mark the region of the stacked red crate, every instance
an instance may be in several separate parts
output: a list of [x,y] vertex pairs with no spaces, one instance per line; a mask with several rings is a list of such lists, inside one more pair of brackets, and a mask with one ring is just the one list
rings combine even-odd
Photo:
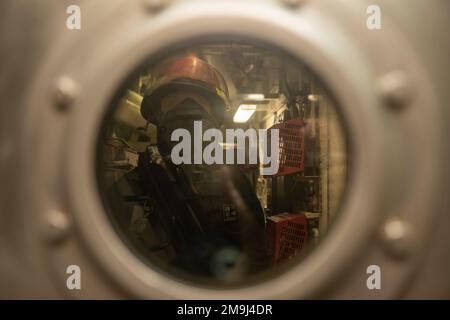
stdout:
[[282,214],[275,215],[267,218],[267,228],[266,230],[267,234],[269,255],[271,256],[273,262],[276,263],[284,260],[291,259],[305,247],[307,243],[307,217],[303,214],[282,213]]

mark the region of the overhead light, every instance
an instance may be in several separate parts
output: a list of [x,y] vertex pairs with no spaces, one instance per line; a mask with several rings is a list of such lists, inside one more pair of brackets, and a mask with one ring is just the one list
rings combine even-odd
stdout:
[[263,94],[247,94],[246,99],[249,100],[257,101],[261,101],[265,99],[265,95]]
[[319,98],[319,96],[314,94],[310,94],[309,96],[308,94],[308,100],[312,102],[317,102]]
[[220,147],[225,150],[228,149],[236,149],[237,145],[236,143],[221,143],[219,142]]
[[233,121],[236,123],[246,123],[252,116],[255,112],[257,107],[255,104],[241,104],[237,110],[234,116]]

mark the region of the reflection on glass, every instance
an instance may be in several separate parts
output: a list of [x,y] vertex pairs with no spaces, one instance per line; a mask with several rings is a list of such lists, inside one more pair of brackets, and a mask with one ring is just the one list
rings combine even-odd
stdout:
[[152,267],[176,278],[202,285],[241,285],[265,275],[273,274],[292,263],[300,261],[318,245],[335,219],[345,186],[347,174],[347,147],[344,132],[331,97],[311,72],[298,61],[278,50],[253,44],[228,42],[197,45],[150,62],[138,71],[134,80],[111,106],[112,112],[107,118],[99,142],[98,170],[99,188],[105,208],[116,230],[131,250]]

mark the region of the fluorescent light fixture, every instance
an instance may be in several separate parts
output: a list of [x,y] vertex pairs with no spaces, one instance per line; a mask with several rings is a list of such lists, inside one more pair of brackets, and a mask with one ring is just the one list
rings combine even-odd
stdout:
[[314,94],[310,94],[309,96],[308,94],[308,100],[312,102],[317,102],[319,98],[319,96]]
[[219,145],[222,149],[226,150],[224,149],[236,149],[237,145],[236,143],[220,143],[219,141]]
[[247,94],[246,99],[248,100],[257,101],[261,101],[265,99],[265,95],[263,94]]
[[233,121],[236,123],[246,123],[252,116],[255,112],[257,107],[255,104],[241,104],[237,110],[234,116]]

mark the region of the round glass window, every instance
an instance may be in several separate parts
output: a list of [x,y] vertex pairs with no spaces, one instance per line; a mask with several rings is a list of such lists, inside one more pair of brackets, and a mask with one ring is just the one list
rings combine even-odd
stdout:
[[347,180],[348,147],[345,132],[332,96],[321,84],[320,80],[300,61],[278,49],[252,42],[224,41],[187,46],[146,62],[131,77],[118,92],[105,119],[100,135],[97,167],[100,194],[106,211],[119,235],[130,249],[149,266],[177,279],[198,285],[226,287],[245,285],[279,273],[302,260],[319,245],[337,217]]

